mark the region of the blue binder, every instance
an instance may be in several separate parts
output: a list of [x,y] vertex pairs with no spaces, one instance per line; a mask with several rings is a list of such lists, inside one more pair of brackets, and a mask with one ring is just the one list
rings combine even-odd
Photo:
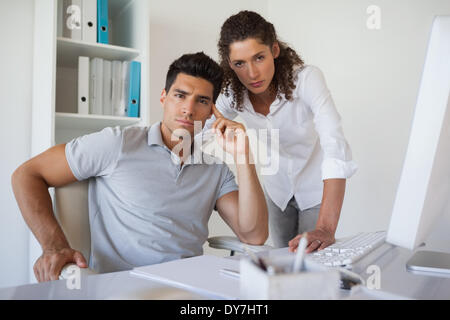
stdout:
[[128,104],[127,112],[128,117],[139,117],[140,105],[140,85],[141,67],[141,63],[133,60],[130,64],[129,85],[129,90],[127,106]]
[[108,0],[97,0],[97,42],[99,43],[108,44]]

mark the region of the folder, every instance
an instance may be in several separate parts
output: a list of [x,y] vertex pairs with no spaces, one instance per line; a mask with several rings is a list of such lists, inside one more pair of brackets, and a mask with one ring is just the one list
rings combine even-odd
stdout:
[[103,112],[103,107],[102,103],[103,97],[103,59],[99,58],[92,58],[90,62],[90,95],[89,114],[97,114],[101,115]]
[[129,67],[129,88],[127,108],[127,115],[130,117],[139,117],[140,95],[140,81],[141,67],[141,63],[136,61],[131,61]]
[[120,99],[118,116],[127,116],[128,110],[129,85],[129,79],[130,61],[124,61],[122,64],[122,68],[121,89],[121,95]]
[[112,81],[111,93],[112,109],[113,115],[118,116],[126,116],[125,109],[125,103],[123,103],[123,108],[121,103],[122,89],[122,61],[117,61],[112,61],[111,81]]
[[63,37],[64,37],[76,40],[82,40],[82,0],[63,0],[63,17],[62,22],[63,26]]
[[102,103],[103,107],[102,108],[103,112],[101,113],[104,115],[111,115],[113,114],[112,109],[111,88],[112,83],[111,78],[111,61],[105,60],[103,60],[103,96]]
[[89,70],[90,62],[88,57],[79,56],[78,59],[78,114],[89,114],[89,80],[90,74]]
[[97,42],[99,43],[108,44],[108,32],[109,34],[108,25],[108,0],[97,0]]
[[92,43],[97,43],[97,1],[93,0],[82,0],[82,41]]

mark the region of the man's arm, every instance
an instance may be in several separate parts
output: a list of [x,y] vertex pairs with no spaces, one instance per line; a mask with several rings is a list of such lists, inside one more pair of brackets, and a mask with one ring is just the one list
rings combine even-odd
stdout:
[[220,215],[238,236],[241,241],[253,245],[260,245],[264,244],[268,236],[268,211],[263,191],[256,173],[255,165],[252,163],[248,137],[245,133],[245,129],[242,124],[223,118],[219,112],[214,108],[214,112],[218,120],[212,125],[218,134],[219,142],[226,151],[233,155],[236,165],[239,190],[226,194],[217,200],[216,206]]
[[68,164],[65,154],[65,145],[63,144],[51,148],[26,162],[16,169],[12,176],[12,183],[13,191],[25,221],[41,245],[43,252],[42,256],[37,260],[34,266],[34,270],[36,277],[39,282],[53,280],[57,280],[62,267],[69,262],[75,262],[81,267],[87,267],[86,261],[80,252],[71,249],[67,240],[53,213],[51,198],[47,188],[52,187],[60,187],[71,183],[77,181],[72,172]]

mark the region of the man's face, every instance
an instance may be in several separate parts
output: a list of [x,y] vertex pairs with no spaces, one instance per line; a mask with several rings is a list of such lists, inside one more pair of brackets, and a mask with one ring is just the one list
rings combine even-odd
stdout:
[[191,76],[183,73],[179,73],[168,92],[163,90],[160,100],[164,108],[163,125],[172,132],[177,129],[184,129],[188,131],[193,139],[194,135],[194,121],[201,121],[203,127],[207,119],[211,117],[212,113],[213,93],[213,84],[202,78]]

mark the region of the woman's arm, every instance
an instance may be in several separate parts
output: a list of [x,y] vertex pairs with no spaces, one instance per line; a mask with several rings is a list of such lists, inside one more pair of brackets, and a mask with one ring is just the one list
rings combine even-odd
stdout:
[[[346,179],[350,178],[357,170],[357,165],[352,159],[351,149],[346,140],[343,131],[340,117],[325,81],[325,79],[320,69],[311,66],[308,69],[303,82],[304,84],[301,88],[301,95],[305,101],[310,107],[314,115],[314,121],[315,129],[319,137],[322,150],[324,155],[322,165],[322,179],[324,183],[322,202],[316,227],[312,232],[308,232],[308,242],[307,253],[317,249],[321,250],[335,242],[334,237],[338,223],[343,202],[345,191]],[[299,235],[290,241],[289,246],[291,251],[295,250],[302,235]]]

